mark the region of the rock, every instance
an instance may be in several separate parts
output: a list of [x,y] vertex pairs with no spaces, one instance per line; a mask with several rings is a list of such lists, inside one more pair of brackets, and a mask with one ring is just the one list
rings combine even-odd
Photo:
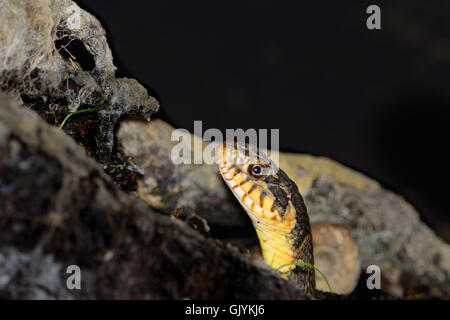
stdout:
[[[417,211],[401,197],[382,188],[380,184],[364,175],[326,158],[302,154],[280,153],[280,166],[298,186],[305,199],[311,223],[327,222],[337,224],[347,228],[358,243],[363,272],[372,264],[380,266],[383,285],[389,295],[398,296],[398,290],[388,291],[399,285],[404,289],[400,297],[416,294],[418,290],[432,296],[450,296],[450,247],[422,222]],[[143,176],[138,183],[138,195],[151,206],[158,208],[169,214],[174,213],[178,207],[188,208],[204,218],[211,224],[211,233],[212,237],[227,238],[220,227],[229,226],[228,232],[233,233],[231,226],[235,226],[237,230],[252,229],[248,221],[241,220],[246,215],[218,176],[217,165],[174,165],[170,158],[172,148],[177,142],[171,142],[172,127],[159,119],[148,123],[130,120],[122,123],[117,133],[118,140],[122,145],[124,153],[132,157]],[[393,278],[389,276],[395,272],[401,276]],[[254,242],[248,240],[247,243],[256,243],[256,238],[253,234]],[[243,232],[234,230],[235,235]]]
[[134,79],[116,78],[112,55],[107,43],[104,30],[96,18],[78,7],[75,2],[68,0],[5,0],[0,2],[0,78],[0,89],[6,92],[36,111],[50,123],[59,125],[70,112],[87,108],[96,108],[94,115],[76,117],[86,120],[78,125],[72,123],[64,129],[80,142],[103,163],[108,162],[113,146],[113,131],[119,118],[130,113],[136,113],[149,120],[151,114],[158,110],[159,105],[155,98],[148,95],[147,90]]
[[[84,150],[69,137],[59,130],[48,125],[35,113],[22,107],[0,95],[0,299],[180,299],[184,298],[201,299],[294,299],[309,298],[295,284],[285,280],[272,270],[264,266],[258,266],[238,250],[213,239],[208,239],[182,221],[155,212],[139,199],[120,190],[104,172],[101,166],[86,155]],[[66,286],[67,275],[66,270],[69,265],[78,265],[81,270],[81,290],[68,290]]]
[[[450,293],[450,246],[439,238],[435,233],[420,220],[418,212],[401,197],[380,187],[359,190],[352,185],[350,181],[339,183],[332,177],[324,174],[317,177],[304,198],[309,211],[311,222],[327,221],[345,226],[350,230],[352,235],[358,242],[363,272],[370,265],[377,265],[381,267],[382,288],[388,288],[400,284],[404,289],[404,294],[399,297],[416,294],[418,290],[422,293],[427,295],[448,297]],[[401,274],[396,279],[402,283],[392,283],[390,275],[394,273]],[[395,296],[395,292],[390,293]]]
[[234,197],[226,190],[215,166],[207,165],[191,165],[187,164],[175,165],[171,159],[171,150],[179,142],[171,141],[172,127],[163,121],[157,119],[152,121],[153,125],[149,126],[144,121],[132,120],[122,122],[117,132],[117,137],[123,153],[132,157],[134,162],[143,176],[138,182],[138,192],[140,197],[151,206],[169,214],[175,214],[177,209],[192,211],[198,215],[207,218],[208,222],[215,231],[224,230],[231,227],[238,228],[247,228],[249,219],[241,214],[241,208],[233,201]]
[[329,284],[334,293],[345,295],[352,293],[356,286],[361,272],[361,263],[359,258],[358,243],[352,238],[348,229],[342,226],[326,222],[312,223],[312,228],[314,255],[314,266],[324,274],[325,274],[329,283],[327,283],[322,275],[316,269],[316,288],[321,291],[330,292]]

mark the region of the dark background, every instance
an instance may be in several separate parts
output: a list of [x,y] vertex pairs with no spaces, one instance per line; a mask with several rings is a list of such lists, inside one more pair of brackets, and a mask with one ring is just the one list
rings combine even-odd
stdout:
[[[424,220],[446,239],[450,241],[450,214],[448,208],[448,124],[450,117],[450,3],[446,1],[291,1],[250,0],[203,1],[169,0],[149,1],[82,0],[77,3],[100,19],[105,28],[118,70],[116,75],[136,78],[157,96],[161,103],[161,117],[175,126],[193,130],[193,120],[203,120],[203,130],[210,128],[280,128],[280,149],[329,157],[373,177],[386,187],[401,194],[419,210]],[[378,4],[382,11],[382,30],[371,31],[366,28],[366,9],[369,4]]]

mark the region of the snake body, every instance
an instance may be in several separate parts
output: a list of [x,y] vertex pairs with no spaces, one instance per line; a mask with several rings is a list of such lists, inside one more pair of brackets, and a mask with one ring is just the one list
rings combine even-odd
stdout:
[[305,292],[315,294],[315,272],[312,268],[302,265],[295,265],[291,262],[301,262],[314,265],[311,229],[306,207],[295,183],[263,153],[246,144],[238,144],[224,143],[217,148],[217,163],[222,177],[249,216],[256,230],[265,262],[273,268],[280,268],[283,276],[298,283]]

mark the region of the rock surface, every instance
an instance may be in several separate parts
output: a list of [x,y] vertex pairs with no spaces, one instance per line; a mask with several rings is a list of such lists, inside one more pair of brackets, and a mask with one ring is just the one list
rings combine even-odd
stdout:
[[200,216],[204,216],[213,227],[226,229],[228,227],[238,228],[247,226],[247,218],[241,214],[241,208],[235,205],[233,195],[223,187],[222,181],[215,166],[207,165],[182,164],[178,165],[174,164],[171,159],[171,150],[178,142],[170,140],[173,127],[156,118],[149,127],[146,122],[138,120],[123,121],[119,127],[117,134],[118,141],[124,154],[132,157],[134,162],[143,176],[138,182],[138,195],[151,206],[159,209],[168,214],[174,214],[178,208],[187,211],[193,211]]
[[159,105],[155,98],[148,95],[147,90],[134,79],[116,78],[112,55],[105,36],[105,32],[96,18],[76,5],[72,0],[1,0],[0,7],[0,88],[14,96],[19,101],[37,111],[50,123],[59,125],[70,112],[87,108],[96,108],[96,115],[91,121],[95,122],[94,139],[82,133],[90,128],[89,123],[77,126],[73,125],[66,127],[69,133],[90,149],[97,159],[105,163],[109,159],[113,146],[113,131],[118,120],[123,116],[130,113],[136,113],[149,120],[151,114],[158,110]]

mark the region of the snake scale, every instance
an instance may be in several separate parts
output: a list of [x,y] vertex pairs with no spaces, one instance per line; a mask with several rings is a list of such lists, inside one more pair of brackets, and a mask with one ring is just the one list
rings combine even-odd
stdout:
[[220,174],[249,216],[257,233],[265,262],[273,268],[280,268],[283,276],[298,283],[303,291],[315,295],[315,270],[307,266],[291,264],[294,262],[301,262],[314,265],[313,249],[311,229],[304,201],[295,183],[272,161],[263,153],[250,145],[239,143],[229,143],[225,142],[217,148],[216,156]]

